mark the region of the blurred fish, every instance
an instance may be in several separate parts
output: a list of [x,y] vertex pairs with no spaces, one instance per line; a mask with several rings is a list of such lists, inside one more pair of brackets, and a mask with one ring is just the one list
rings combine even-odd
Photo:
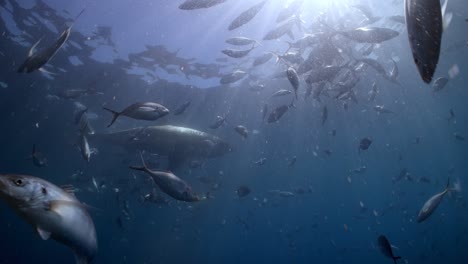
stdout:
[[369,90],[368,97],[368,101],[370,102],[374,102],[375,98],[378,93],[378,88],[376,83],[375,81],[372,85],[372,88],[370,92]]
[[138,102],[126,107],[123,111],[119,112],[110,109],[105,107],[103,109],[111,112],[113,116],[111,121],[107,127],[110,127],[116,120],[120,116],[126,116],[134,119],[141,120],[153,121],[158,119],[169,114],[169,110],[165,107],[159,104],[151,102]]
[[288,19],[296,15],[301,11],[301,7],[304,1],[305,0],[296,0],[291,3],[285,8],[281,10],[277,17],[276,22],[279,23]]
[[217,116],[215,122],[209,126],[212,129],[216,129],[225,124],[226,122],[226,118],[222,116]]
[[262,157],[263,158],[258,159],[260,160],[254,161],[254,164],[260,166],[260,165],[264,165],[267,159],[268,158]]
[[249,132],[245,126],[239,125],[237,126],[233,129],[245,139],[248,137],[249,133]]
[[224,54],[232,58],[242,58],[246,56],[256,47],[254,43],[250,49],[246,50],[237,50],[227,49],[220,51]]
[[130,166],[131,169],[145,172],[149,174],[159,188],[165,193],[177,200],[189,202],[194,202],[202,200],[198,195],[194,193],[189,185],[184,181],[172,173],[170,172],[155,171],[151,170],[147,167],[145,162],[141,153],[140,154],[141,161],[142,163],[142,167]]
[[0,175],[0,197],[4,200],[23,218],[35,228],[40,237],[44,240],[51,238],[71,248],[74,252],[77,264],[83,264],[90,263],[96,254],[98,249],[95,229],[93,221],[86,210],[86,206],[80,203],[70,189],[65,190],[49,182],[39,178],[31,176],[10,174],[8,175]]
[[221,76],[220,81],[221,84],[227,84],[236,82],[240,80],[246,76],[247,74],[246,72],[239,70],[237,70],[233,72],[232,73]]
[[322,110],[321,120],[322,126],[324,125],[327,120],[328,116],[328,111],[327,106],[324,106]]
[[465,137],[461,135],[457,132],[455,133],[454,134],[454,138],[459,141],[464,141],[465,139]]
[[37,145],[33,144],[31,158],[32,156],[33,164],[37,167],[44,167],[48,166],[48,161],[46,156],[42,153],[38,151],[37,152],[36,146]]
[[22,73],[30,73],[36,70],[46,71],[42,67],[50,60],[63,45],[67,40],[71,32],[72,27],[77,19],[78,19],[85,10],[84,8],[75,18],[73,22],[60,36],[53,45],[41,51],[36,52],[36,48],[40,42],[41,42],[42,38],[37,41],[30,49],[28,53],[28,56],[24,63],[18,68],[17,72]]
[[247,186],[245,185],[241,185],[241,186],[237,188],[236,193],[240,199],[241,198],[242,198],[250,194],[251,193],[251,189]]
[[241,46],[247,45],[260,44],[256,40],[244,37],[234,37],[227,39],[225,42],[232,45]]
[[444,191],[433,196],[427,201],[425,203],[421,209],[419,213],[417,218],[417,222],[420,223],[424,221],[432,215],[433,213],[437,208],[445,195],[446,194],[451,191],[460,192],[461,188],[459,183],[456,183],[453,188],[449,188],[450,182],[448,178],[447,184]]
[[380,43],[394,38],[398,36],[400,32],[390,29],[386,28],[370,27],[362,27],[354,29],[336,32],[342,35],[359,43]]
[[185,112],[186,109],[190,106],[191,102],[190,100],[185,102],[175,109],[173,113],[175,114],[173,115],[179,115]]
[[359,147],[359,152],[364,151],[362,150],[367,150],[371,145],[372,144],[372,140],[370,138],[366,137],[367,138],[363,138],[360,140]]
[[405,13],[408,36],[413,56],[414,61],[417,67],[422,80],[426,83],[430,83],[432,79],[438,63],[440,51],[443,26],[443,21],[440,0],[405,0]]
[[287,77],[293,88],[295,94],[296,100],[298,99],[298,95],[297,94],[299,86],[299,77],[297,73],[293,67],[289,67],[286,72],[287,73]]
[[280,90],[279,90],[270,96],[270,98],[283,96],[288,95],[292,93],[290,90],[282,89]]
[[234,19],[231,23],[228,28],[229,31],[231,31],[237,28],[238,28],[252,20],[258,13],[263,7],[264,5],[267,1],[263,1],[255,5],[244,11]]
[[267,121],[269,123],[277,122],[291,107],[295,107],[294,103],[294,99],[289,105],[282,105],[274,109],[269,115]]
[[79,138],[79,148],[82,156],[85,161],[89,162],[92,154],[96,154],[97,152],[97,150],[95,149],[91,149],[88,142],[86,135],[82,134],[81,134]]
[[93,88],[89,88],[87,89],[70,89],[64,90],[58,93],[57,96],[62,99],[72,100],[84,96],[89,95],[104,94],[100,92],[98,92]]
[[375,111],[380,114],[394,114],[394,112],[393,111],[388,109],[382,105],[375,105],[374,108]]
[[270,31],[264,36],[263,40],[270,40],[277,39],[281,37],[286,34],[292,39],[294,39],[294,37],[292,31],[292,27],[295,23],[299,28],[302,28],[302,25],[303,21],[297,16],[293,16],[293,17],[276,28]]
[[448,82],[448,78],[442,77],[438,77],[434,82],[432,88],[432,92],[435,93],[440,91],[445,88],[445,87]]
[[254,59],[252,66],[255,67],[266,63],[267,62],[274,56],[273,53],[269,52],[267,52],[263,54]]
[[456,120],[456,116],[453,110],[454,109],[450,109],[449,111],[450,117],[449,115],[448,121],[449,123],[453,121],[455,123],[456,123],[455,118]]
[[293,167],[295,164],[297,160],[297,157],[295,156],[293,156],[289,162],[288,165],[288,167]]
[[209,8],[216,5],[226,2],[226,0],[186,0],[185,2],[179,5],[179,9],[184,10],[192,10],[205,8]]
[[387,238],[383,235],[380,235],[378,238],[378,245],[380,250],[382,254],[388,258],[392,259],[394,262],[396,264],[398,259],[402,259],[401,258],[400,256],[394,256],[391,244],[390,243]]

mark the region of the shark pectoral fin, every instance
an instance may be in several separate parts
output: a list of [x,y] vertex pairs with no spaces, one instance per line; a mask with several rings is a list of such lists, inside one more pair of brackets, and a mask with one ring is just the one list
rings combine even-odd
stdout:
[[36,229],[40,237],[44,240],[48,240],[50,238],[51,234],[51,233],[42,229],[38,226],[37,228],[36,226]]
[[76,264],[88,264],[89,262],[88,258],[86,256],[82,255],[79,254],[75,252],[75,258]]
[[169,155],[168,158],[168,170],[174,170],[182,165],[185,161],[186,160],[185,157],[174,155]]

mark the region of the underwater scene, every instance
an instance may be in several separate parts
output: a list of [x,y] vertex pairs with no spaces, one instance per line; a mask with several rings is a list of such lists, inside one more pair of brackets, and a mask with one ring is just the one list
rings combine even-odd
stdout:
[[205,263],[329,263],[454,263],[468,263],[468,204],[464,189],[468,181],[468,86],[468,3],[464,0],[147,0],[0,0],[0,146],[0,209],[1,237],[0,264],[43,263]]

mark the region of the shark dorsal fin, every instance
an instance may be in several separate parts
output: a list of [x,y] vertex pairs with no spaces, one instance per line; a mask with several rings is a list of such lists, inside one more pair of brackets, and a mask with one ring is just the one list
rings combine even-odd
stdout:
[[50,232],[46,231],[39,227],[36,228],[36,229],[40,237],[44,240],[48,240],[50,238],[51,234]]

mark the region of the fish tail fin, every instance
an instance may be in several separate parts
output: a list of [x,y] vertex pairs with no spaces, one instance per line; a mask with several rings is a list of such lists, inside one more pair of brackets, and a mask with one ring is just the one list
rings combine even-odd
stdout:
[[449,188],[447,184],[447,190],[450,191],[451,191],[459,193],[463,190],[462,189],[461,184],[459,179],[457,179],[455,183],[454,183],[452,188]]
[[142,166],[138,167],[139,166],[129,166],[130,169],[141,171],[147,172],[148,170],[148,168],[145,162],[143,157],[142,152],[138,153],[140,154],[141,162],[142,162]]
[[109,127],[115,122],[118,117],[119,117],[120,113],[105,107],[103,107],[104,110],[109,111],[113,115],[112,119],[110,123],[107,127]]

